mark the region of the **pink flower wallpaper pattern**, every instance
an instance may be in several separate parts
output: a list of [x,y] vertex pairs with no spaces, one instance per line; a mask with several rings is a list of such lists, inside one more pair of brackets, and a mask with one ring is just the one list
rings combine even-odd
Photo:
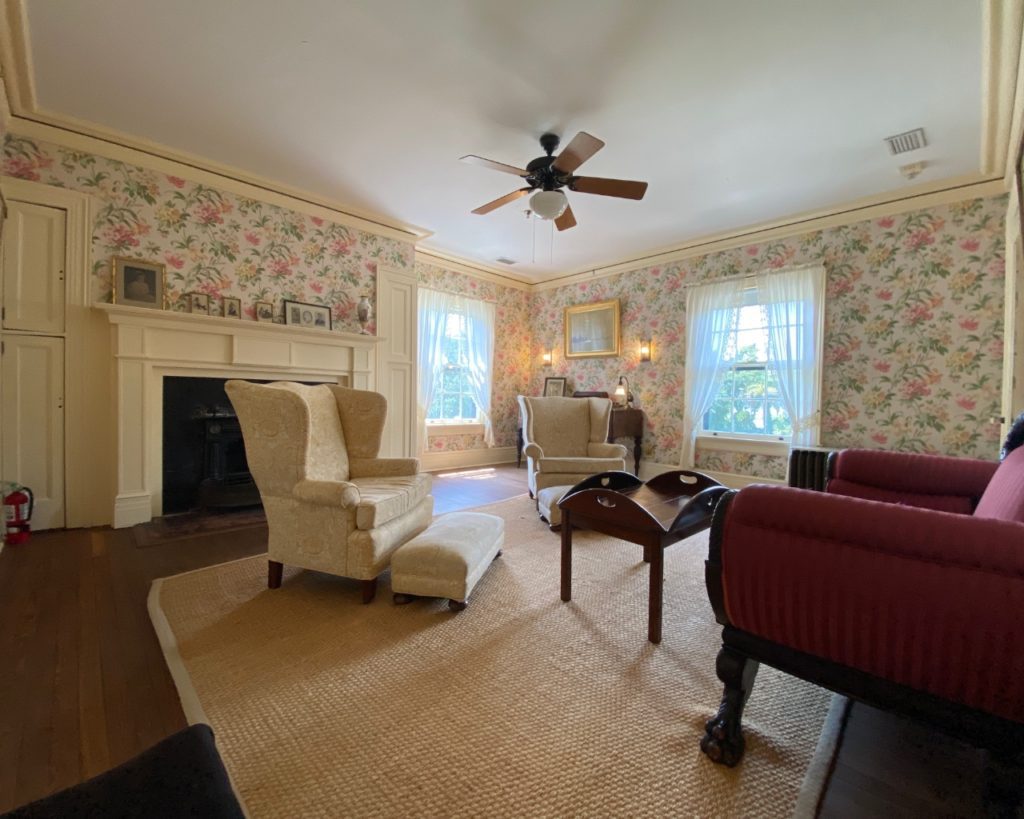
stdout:
[[[994,458],[998,450],[999,428],[988,420],[999,413],[1003,338],[1005,196],[973,200],[861,222],[630,271],[607,278],[535,292],[532,313],[535,356],[550,346],[557,350],[552,374],[568,376],[571,389],[610,390],[624,374],[647,417],[644,458],[667,464],[678,463],[685,363],[686,284],[808,263],[824,264],[827,278],[822,445],[832,447],[864,447]],[[566,360],[562,355],[562,308],[611,298],[622,299],[622,357]],[[786,459],[699,449],[697,463],[705,469],[784,478]],[[654,337],[654,361],[639,362],[638,343],[645,334]],[[532,390],[539,395],[545,372],[535,368]]]
[[331,305],[335,329],[358,332],[356,305],[363,294],[374,296],[377,265],[381,263],[408,270],[413,264],[414,245],[244,197],[176,177],[61,146],[8,134],[3,141],[3,174],[84,192],[96,198],[98,204],[93,239],[94,301],[111,300],[110,259],[117,254],[163,263],[166,267],[166,289],[171,309],[184,310],[183,294],[194,291],[210,294],[214,313],[218,312],[224,295],[241,298],[245,315],[253,319],[255,301],[271,301],[280,315],[284,299]]
[[[1005,197],[978,199],[856,223],[630,271],[593,281],[531,292],[489,282],[414,259],[414,244],[383,237],[147,169],[8,133],[3,142],[3,174],[87,192],[98,202],[93,242],[95,300],[110,299],[110,256],[129,255],[166,264],[167,290],[175,309],[182,309],[182,294],[194,290],[211,294],[217,307],[222,296],[238,296],[251,319],[254,301],[292,299],[332,305],[336,329],[358,330],[354,307],[363,293],[373,294],[378,263],[415,270],[422,285],[494,301],[499,312],[493,402],[497,445],[513,446],[518,422],[517,393],[540,394],[545,375],[567,376],[570,389],[610,390],[623,374],[647,417],[644,458],[675,465],[679,453],[685,354],[685,292],[690,283],[808,263],[823,263],[827,277],[822,445],[834,447],[857,446],[993,458],[998,450],[999,429],[987,421],[999,412],[1003,334]],[[562,308],[610,298],[622,299],[623,354],[617,358],[565,360],[562,351]],[[784,458],[698,449],[697,464],[704,469],[778,478],[785,476]],[[432,436],[430,449],[445,451],[483,448],[482,436]],[[638,340],[649,335],[654,339],[654,361],[639,363]],[[540,368],[540,352],[555,349],[554,367]]]

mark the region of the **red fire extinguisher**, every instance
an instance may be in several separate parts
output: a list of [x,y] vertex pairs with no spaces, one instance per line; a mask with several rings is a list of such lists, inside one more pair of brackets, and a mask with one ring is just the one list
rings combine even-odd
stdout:
[[30,522],[33,509],[34,498],[30,488],[13,484],[7,484],[4,488],[3,503],[5,526],[5,543],[9,545],[16,545],[28,542],[30,535]]

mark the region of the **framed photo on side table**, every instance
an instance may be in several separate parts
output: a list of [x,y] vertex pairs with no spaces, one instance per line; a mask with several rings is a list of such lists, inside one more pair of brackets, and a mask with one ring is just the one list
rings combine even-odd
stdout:
[[164,288],[164,265],[136,259],[114,256],[112,260],[112,281],[113,303],[153,309],[163,309],[165,297]]
[[567,377],[546,377],[544,382],[543,397],[563,397],[565,393],[567,382]]
[[234,297],[224,297],[222,301],[222,316],[229,318],[236,318],[240,319],[242,314],[241,307],[241,302],[240,298]]
[[330,307],[326,306],[306,303],[296,301],[284,300],[285,325],[289,325],[328,330],[332,330],[332,320]]

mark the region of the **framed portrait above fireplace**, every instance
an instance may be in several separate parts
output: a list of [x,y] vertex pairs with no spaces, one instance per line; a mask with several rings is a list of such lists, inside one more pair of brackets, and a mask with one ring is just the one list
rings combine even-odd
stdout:
[[163,309],[165,305],[164,286],[165,265],[137,259],[114,256],[112,260],[112,281],[113,303],[155,309]]
[[565,358],[604,357],[618,356],[620,352],[620,300],[614,299],[590,304],[566,307],[564,312]]

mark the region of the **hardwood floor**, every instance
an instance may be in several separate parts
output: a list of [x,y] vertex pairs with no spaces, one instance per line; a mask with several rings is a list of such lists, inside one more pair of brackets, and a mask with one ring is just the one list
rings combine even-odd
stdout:
[[[78,782],[122,762],[185,725],[179,701],[148,617],[146,599],[153,579],[262,552],[265,548],[261,529],[249,529],[137,547],[131,530],[102,529],[36,533],[28,546],[5,548],[0,555],[0,812]],[[853,709],[820,814],[827,817],[898,816],[984,816],[980,795],[983,754],[905,720],[857,704]],[[484,504],[526,493],[525,470],[507,466],[435,473],[434,491],[437,513]]]

